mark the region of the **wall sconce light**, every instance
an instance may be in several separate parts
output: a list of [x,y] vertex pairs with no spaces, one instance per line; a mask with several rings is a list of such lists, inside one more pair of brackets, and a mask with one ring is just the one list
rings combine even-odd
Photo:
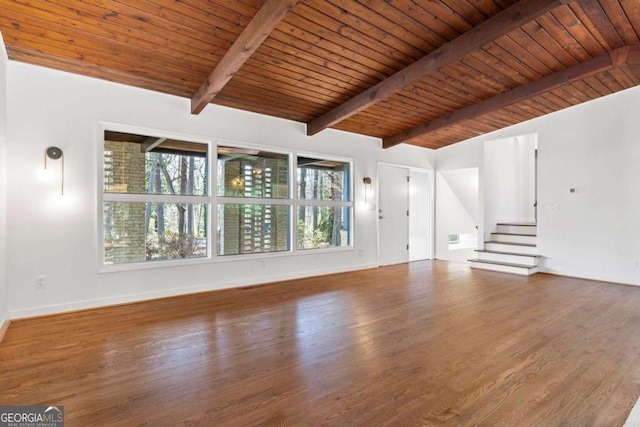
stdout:
[[44,164],[44,169],[47,170],[47,163],[48,159],[57,160],[61,160],[61,195],[64,195],[64,155],[63,151],[59,148],[54,146],[51,146],[46,149],[45,153]]
[[366,177],[362,179],[364,180],[363,181],[365,189],[364,196],[365,196],[364,199],[365,204],[369,203],[368,202],[368,196],[370,192],[371,188],[372,181],[370,177]]

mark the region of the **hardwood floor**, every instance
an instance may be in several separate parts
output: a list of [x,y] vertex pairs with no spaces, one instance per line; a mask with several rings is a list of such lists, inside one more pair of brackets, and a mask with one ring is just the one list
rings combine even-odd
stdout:
[[640,393],[640,288],[543,275],[524,277],[470,269],[462,265],[437,261],[415,263],[243,289],[227,290],[12,322],[0,347],[0,405],[64,404],[67,426],[292,425],[601,426],[621,426]]

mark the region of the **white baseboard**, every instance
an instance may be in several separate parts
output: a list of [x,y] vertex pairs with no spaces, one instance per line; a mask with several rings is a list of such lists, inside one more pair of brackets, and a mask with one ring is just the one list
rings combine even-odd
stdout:
[[166,289],[155,291],[73,302],[67,303],[13,310],[9,312],[9,319],[17,319],[48,315],[61,313],[130,303],[202,292],[234,288],[267,284],[275,282],[354,271],[378,267],[375,263],[370,263],[342,268],[333,268],[323,269],[294,274],[282,274],[262,277],[251,280],[241,279],[195,286],[190,286]]
[[0,322],[0,345],[8,329],[11,322],[8,318],[1,321]]
[[636,286],[640,286],[640,282],[637,278],[633,278],[618,276],[603,274],[585,274],[580,272],[552,269],[540,266],[539,268],[539,272],[544,273],[567,277],[597,281],[608,282],[618,284]]

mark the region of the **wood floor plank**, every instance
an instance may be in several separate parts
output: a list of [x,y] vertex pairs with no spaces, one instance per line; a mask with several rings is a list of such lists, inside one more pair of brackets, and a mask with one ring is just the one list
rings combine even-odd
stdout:
[[464,264],[425,261],[362,271],[289,281],[256,287],[232,289],[30,319],[13,321],[0,345],[0,403],[4,405],[64,404],[68,426],[119,425],[358,425],[517,426],[593,425],[622,426],[640,392],[640,288],[540,274],[528,277],[468,269]]

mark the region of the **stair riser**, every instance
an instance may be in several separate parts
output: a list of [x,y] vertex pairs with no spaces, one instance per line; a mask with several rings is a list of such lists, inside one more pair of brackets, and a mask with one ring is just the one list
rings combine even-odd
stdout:
[[504,233],[526,234],[535,235],[537,232],[537,227],[533,226],[527,226],[505,225],[498,225],[496,229],[497,232]]
[[471,262],[470,264],[472,268],[494,271],[501,272],[509,273],[528,276],[534,274],[538,272],[538,268],[533,268],[529,269],[509,266],[504,266],[492,264],[484,264],[476,262]]
[[530,266],[537,266],[537,262],[538,258],[531,257],[518,255],[514,255],[500,254],[481,252],[477,252],[477,258],[483,260],[495,261],[502,262],[527,265]]
[[492,234],[490,239],[500,242],[519,243],[532,244],[536,244],[536,236],[522,236],[508,235]]
[[488,250],[498,251],[505,252],[514,252],[526,254],[530,254],[534,255],[537,254],[537,248],[529,246],[509,245],[497,243],[485,243],[485,249]]

